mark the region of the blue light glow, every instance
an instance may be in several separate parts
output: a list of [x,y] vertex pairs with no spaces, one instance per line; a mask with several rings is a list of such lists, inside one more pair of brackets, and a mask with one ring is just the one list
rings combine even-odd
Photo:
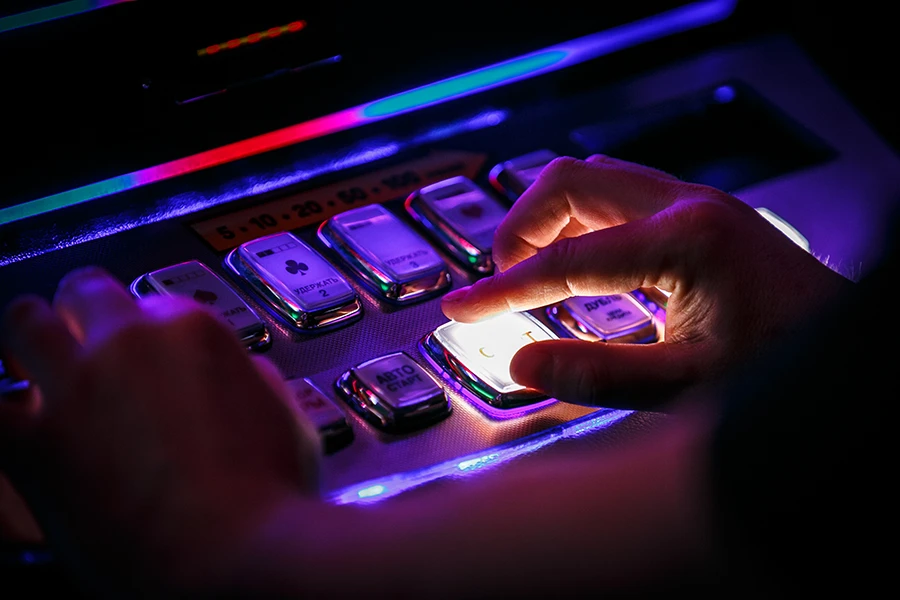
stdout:
[[725,85],[716,89],[713,94],[714,100],[721,104],[725,104],[734,100],[736,96],[736,91],[731,85]]
[[457,458],[414,471],[405,472],[357,484],[337,491],[329,496],[328,500],[335,504],[366,503],[376,502],[438,479],[449,477],[462,477],[500,465],[512,459],[537,450],[560,439],[575,437],[607,427],[630,415],[633,411],[606,409],[599,409],[580,418],[511,442],[474,455]]
[[371,498],[384,494],[387,490],[387,489],[384,485],[376,484],[360,490],[357,493],[358,497],[362,499]]
[[501,457],[499,453],[493,453],[479,458],[462,461],[456,466],[461,471],[468,471],[480,468],[494,462]]

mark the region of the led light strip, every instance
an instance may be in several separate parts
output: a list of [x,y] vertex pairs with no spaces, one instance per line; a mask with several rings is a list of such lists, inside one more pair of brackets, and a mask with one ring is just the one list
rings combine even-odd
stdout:
[[12,222],[219,165],[414,111],[555,71],[624,49],[677,33],[721,21],[733,12],[738,0],[703,0],[638,21],[576,39],[394,95],[210,150],[0,210],[0,225]]
[[633,411],[610,409],[600,409],[594,412],[564,424],[522,439],[489,449],[479,453],[447,461],[422,469],[367,481],[341,489],[329,495],[328,500],[335,504],[366,504],[382,500],[427,483],[443,478],[465,476],[483,469],[500,465],[520,456],[530,453],[559,440],[576,437],[607,428],[633,413]]
[[0,18],[0,33],[70,16],[134,0],[72,0]]
[[226,42],[211,45],[196,51],[197,56],[203,56],[212,55],[224,50],[234,49],[245,45],[257,43],[257,42],[278,37],[283,34],[294,33],[301,31],[306,27],[306,22],[302,20],[294,21],[286,25],[270,28],[264,31],[252,33],[243,37],[232,39]]

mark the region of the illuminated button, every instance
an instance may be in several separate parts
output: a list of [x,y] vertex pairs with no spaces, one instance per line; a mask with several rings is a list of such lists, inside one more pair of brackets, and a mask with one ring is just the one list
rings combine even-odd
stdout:
[[543,169],[553,160],[559,156],[555,153],[546,149],[541,149],[504,162],[497,165],[491,170],[490,179],[493,186],[511,200],[515,201],[537,178]]
[[269,346],[272,340],[264,323],[231,286],[200,261],[188,261],[148,273],[136,279],[131,285],[131,292],[138,297],[159,294],[171,296],[185,296],[212,307],[237,333],[242,342],[251,350],[260,350]]
[[495,408],[508,409],[534,403],[547,397],[513,382],[509,370],[510,361],[519,349],[533,342],[558,339],[556,335],[535,318],[527,313],[507,313],[478,323],[466,324],[453,321],[444,324],[422,340],[421,347],[424,355],[449,376],[455,379],[476,397]]
[[328,396],[307,378],[299,378],[286,381],[293,392],[296,406],[313,424],[317,428],[322,440],[325,453],[332,453],[345,446],[353,440],[353,432],[346,420],[345,415]]
[[447,416],[451,408],[442,387],[416,362],[404,352],[397,352],[365,362],[349,370],[338,379],[335,385],[350,405],[365,418],[377,426],[388,431],[408,430],[430,424]]
[[320,331],[349,323],[361,316],[362,309],[357,293],[337,270],[317,252],[291,233],[285,232],[262,238],[243,244],[231,252],[226,259],[226,264],[268,302],[284,320],[302,332]]
[[494,232],[508,211],[501,203],[466,177],[459,176],[436,183],[414,192],[406,201],[406,209],[419,224],[452,256],[468,269],[477,273],[489,273],[494,269],[491,254]]
[[617,294],[604,296],[573,297],[547,308],[547,317],[565,331],[578,338],[590,341],[641,343],[652,342],[658,340],[658,331],[652,314],[647,307],[630,294]]
[[376,204],[350,210],[332,217],[319,228],[319,238],[337,253],[360,277],[371,288],[384,299],[399,303],[411,302],[443,292],[451,283],[449,271],[446,264],[435,250],[409,226],[384,207]]

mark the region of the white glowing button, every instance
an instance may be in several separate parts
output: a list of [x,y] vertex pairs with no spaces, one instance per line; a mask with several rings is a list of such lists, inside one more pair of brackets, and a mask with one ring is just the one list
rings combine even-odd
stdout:
[[526,313],[508,313],[484,321],[472,324],[449,322],[437,328],[434,332],[434,336],[442,346],[448,350],[480,379],[502,394],[526,389],[512,380],[509,370],[510,362],[517,351],[528,344],[539,341],[558,339],[555,335],[536,319]]
[[810,251],[810,245],[806,237],[802,235],[799,231],[782,218],[767,208],[761,207],[756,209],[759,213],[783,233],[789,237],[794,242],[808,252]]

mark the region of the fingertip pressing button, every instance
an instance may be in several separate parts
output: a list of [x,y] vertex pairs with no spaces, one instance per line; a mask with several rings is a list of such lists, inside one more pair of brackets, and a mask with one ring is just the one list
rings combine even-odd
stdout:
[[497,409],[486,411],[495,416],[511,416],[517,413],[509,410],[536,404],[547,399],[546,395],[516,383],[510,373],[510,363],[517,351],[524,346],[535,342],[558,339],[557,335],[529,313],[508,313],[475,323],[463,323],[451,321],[437,328],[420,342],[420,349],[425,357],[439,370],[475,400],[478,407]]

